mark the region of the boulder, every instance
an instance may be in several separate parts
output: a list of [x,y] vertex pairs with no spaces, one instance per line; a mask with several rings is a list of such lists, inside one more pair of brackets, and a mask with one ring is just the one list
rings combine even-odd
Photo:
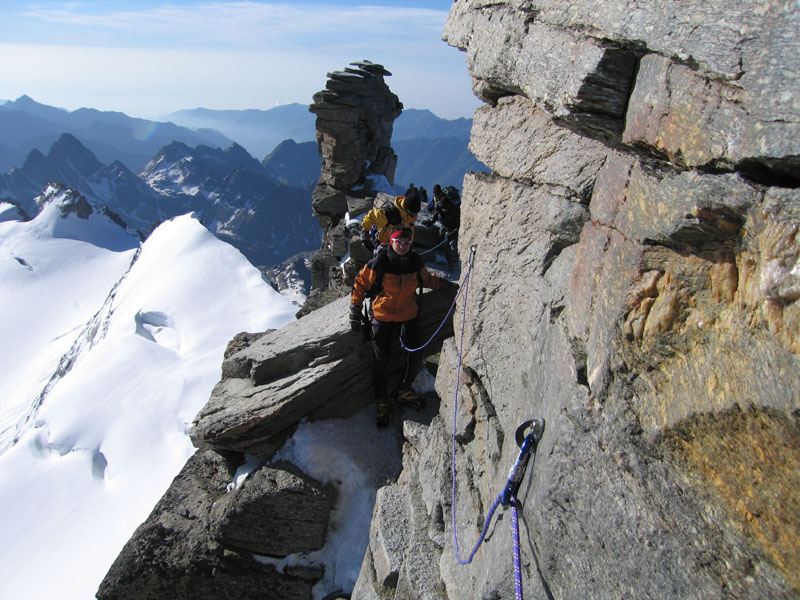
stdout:
[[[283,435],[302,419],[318,419],[351,415],[373,401],[371,386],[371,345],[365,343],[362,335],[351,332],[349,321],[349,298],[341,298],[276,331],[268,333],[243,350],[227,358],[222,364],[222,379],[215,387],[208,402],[195,418],[189,435],[197,447],[267,454],[283,441]],[[420,322],[423,340],[430,339],[443,322],[453,301],[453,293],[446,291],[427,291],[421,301]],[[435,353],[446,336],[451,335],[452,325],[448,320],[425,352]],[[392,370],[399,372],[403,358],[398,348]]]
[[240,488],[222,497],[213,505],[208,516],[210,535],[227,548],[262,555],[279,557],[294,553],[309,552],[320,549],[324,544],[332,503],[330,495],[322,485],[308,477],[291,465],[275,464],[259,469],[245,480]]
[[[322,575],[319,569],[289,569],[280,573],[274,565],[254,559],[252,550],[242,550],[241,536],[234,536],[235,547],[226,545],[232,529],[231,522],[258,522],[258,516],[263,513],[257,503],[227,500],[240,494],[252,499],[252,494],[241,490],[226,491],[233,479],[236,462],[212,451],[201,451],[192,456],[148,518],[136,531],[120,553],[101,584],[97,594],[98,599],[146,598],[205,599],[262,599],[267,589],[271,598],[283,600],[308,600],[311,596],[311,588]],[[283,556],[297,548],[290,530],[296,523],[285,523],[283,538],[286,545],[280,548],[267,538],[260,543],[272,544],[269,549]],[[228,525],[209,527],[219,521],[220,509],[214,508],[217,502],[223,502]],[[294,494],[295,484],[279,493]],[[223,536],[209,534],[212,529]],[[286,480],[296,475],[286,473]]]

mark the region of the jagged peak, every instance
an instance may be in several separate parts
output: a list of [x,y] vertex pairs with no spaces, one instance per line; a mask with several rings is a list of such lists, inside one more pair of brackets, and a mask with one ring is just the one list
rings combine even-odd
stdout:
[[23,95],[15,100],[10,100],[0,106],[0,109],[5,110],[26,112],[30,114],[53,120],[59,121],[65,116],[69,114],[68,110],[60,107],[56,107],[40,103],[27,95]]
[[33,148],[28,154],[24,163],[23,162],[22,170],[24,171],[31,168],[35,164],[47,163],[47,159],[43,153],[37,148]]
[[234,141],[232,144],[223,150],[223,152],[238,155],[246,156],[252,159],[252,157],[246,149]]
[[53,148],[59,147],[76,148],[80,148],[86,150],[86,147],[81,143],[79,139],[72,134],[65,132],[60,135],[51,147],[51,152]]
[[88,176],[94,174],[105,166],[97,158],[94,153],[81,143],[80,140],[70,133],[63,133],[52,145],[47,157],[50,162],[63,166],[68,166],[75,169],[83,176]]
[[76,137],[70,133],[62,133],[51,146],[48,156],[51,157],[62,152],[77,153],[88,155],[93,159],[99,163],[94,154]]
[[[17,108],[34,107],[42,107],[53,108],[38,102],[26,94],[24,94],[13,101],[9,101],[6,105],[12,105]],[[63,109],[57,109],[60,110],[65,110]]]
[[31,103],[38,104],[31,97],[26,94],[24,94],[20,96],[15,100],[12,102],[23,104]]
[[169,144],[161,148],[156,154],[145,166],[142,171],[142,174],[148,174],[162,167],[166,163],[175,163],[187,157],[193,156],[193,151],[189,146],[182,142],[178,141],[174,141]]
[[82,218],[87,218],[93,211],[92,206],[80,192],[70,187],[63,183],[55,181],[51,181],[46,184],[42,190],[41,194],[35,198],[36,205],[41,208],[49,204],[54,204],[62,208],[62,215],[67,207],[77,207],[72,212],[76,212]]
[[179,141],[172,141],[171,143],[166,145],[161,148],[157,154],[156,157],[167,154],[177,152],[188,153],[192,152],[192,148],[183,142]]

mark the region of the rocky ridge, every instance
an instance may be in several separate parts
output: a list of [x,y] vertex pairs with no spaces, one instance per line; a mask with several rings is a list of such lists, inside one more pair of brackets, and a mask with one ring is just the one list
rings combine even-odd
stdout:
[[[312,208],[323,230],[321,247],[311,261],[311,290],[306,304],[297,315],[301,316],[348,292],[358,268],[368,259],[369,254],[357,240],[351,247],[346,218],[355,218],[371,209],[379,193],[391,190],[397,158],[391,147],[393,122],[402,113],[402,104],[385,83],[384,77],[391,75],[383,66],[369,61],[358,61],[341,71],[329,73],[325,89],[315,94],[309,110],[316,115],[317,141],[322,163],[320,177],[312,195]],[[352,259],[348,264],[341,264],[349,252]]]
[[[800,370],[797,319],[800,206],[796,162],[800,156],[796,72],[800,58],[797,3],[767,1],[756,11],[743,3],[618,0],[597,11],[594,3],[456,0],[444,29],[445,40],[465,51],[475,93],[487,103],[475,113],[470,149],[493,173],[468,175],[463,182],[461,258],[475,248],[474,260],[461,266],[466,299],[451,319],[457,331],[440,346],[436,385],[442,403],[429,421],[403,420],[403,470],[376,497],[368,547],[352,599],[507,598],[514,596],[511,525],[507,509],[501,507],[470,564],[458,565],[454,539],[467,557],[519,451],[514,432],[528,418],[544,418],[545,431],[518,493],[522,587],[527,598],[797,598],[800,465]],[[232,577],[212,594],[170,593],[171,597],[254,597],[257,580],[275,598],[309,597],[309,577],[266,571],[233,536],[226,541],[210,523],[208,488],[219,498],[233,467],[245,453],[269,456],[303,415],[318,418],[346,414],[368,402],[364,347],[347,332],[346,299],[341,297],[236,351],[223,363],[223,377],[192,430],[199,451],[165,497],[185,498],[157,508],[112,567],[98,597],[124,597],[132,575],[182,547],[147,542],[154,535],[202,539],[203,552],[148,581],[207,582],[197,566]],[[365,163],[340,180],[323,169],[314,209],[329,232],[340,227]],[[325,237],[316,277],[340,272],[331,249],[346,237]],[[356,393],[348,400],[333,391],[344,378]],[[344,275],[338,276],[329,298],[344,290]],[[323,133],[318,138],[332,154],[337,145]],[[322,487],[306,481],[310,495],[324,494]],[[450,301],[429,293],[425,304]]]

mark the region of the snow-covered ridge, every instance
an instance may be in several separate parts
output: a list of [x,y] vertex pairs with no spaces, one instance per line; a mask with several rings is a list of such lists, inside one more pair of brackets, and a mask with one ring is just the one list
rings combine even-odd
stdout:
[[189,214],[163,223],[142,243],[96,209],[83,218],[68,209],[76,198],[69,191],[54,186],[42,201],[42,211],[30,222],[15,219],[13,204],[0,205],[0,278],[0,360],[5,368],[0,387],[0,538],[14,541],[14,550],[0,556],[0,576],[4,598],[90,598],[123,544],[145,517],[194,449],[185,433],[195,413],[205,403],[217,379],[225,345],[236,332],[274,329],[294,319],[295,305],[273,290],[239,251],[217,239]]

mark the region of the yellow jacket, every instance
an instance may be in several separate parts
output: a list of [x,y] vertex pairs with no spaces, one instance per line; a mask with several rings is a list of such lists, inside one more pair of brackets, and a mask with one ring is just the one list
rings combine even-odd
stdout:
[[363,218],[361,224],[362,230],[368,230],[374,225],[378,231],[377,237],[380,243],[388,243],[390,234],[395,227],[405,226],[410,227],[413,233],[413,224],[416,220],[416,214],[412,216],[405,210],[404,206],[405,196],[397,196],[392,206],[380,209],[374,208],[367,213]]

